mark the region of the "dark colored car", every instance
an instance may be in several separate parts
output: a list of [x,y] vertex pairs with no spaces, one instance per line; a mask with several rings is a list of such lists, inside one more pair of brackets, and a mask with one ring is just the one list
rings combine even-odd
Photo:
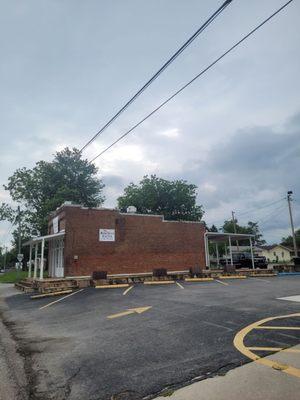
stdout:
[[[232,254],[233,264],[237,269],[240,268],[252,268],[252,260],[251,253],[245,252],[236,252]],[[267,268],[268,263],[265,256],[254,256],[254,267],[257,268],[263,268],[261,269]],[[231,261],[230,257],[227,257],[227,261],[226,263],[226,258],[221,258],[219,261],[222,266],[224,266],[227,264],[231,264]]]

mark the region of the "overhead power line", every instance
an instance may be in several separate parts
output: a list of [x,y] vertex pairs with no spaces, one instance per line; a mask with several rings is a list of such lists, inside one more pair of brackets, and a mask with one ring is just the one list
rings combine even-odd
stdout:
[[94,162],[97,158],[101,156],[120,141],[128,135],[144,122],[148,119],[163,107],[180,93],[193,83],[210,69],[222,59],[231,52],[248,38],[252,35],[265,24],[273,18],[292,2],[294,0],[290,0],[272,14],[261,23],[258,25],[241,39],[237,42],[220,56],[216,59],[187,83],[174,93],[151,112],[132,127],[126,132],[92,159],[90,163]]
[[241,216],[243,216],[249,214],[250,214],[256,211],[261,210],[270,206],[278,203],[284,201],[282,200],[286,200],[286,197],[284,197],[282,198],[267,204],[260,206],[258,206],[252,209],[248,210],[244,212],[238,213],[239,218]]
[[[270,203],[265,204],[261,206],[258,206],[250,210],[243,212],[236,211],[235,214],[237,214],[237,221],[241,220],[240,219],[239,217],[249,213],[254,213],[255,216],[258,213],[256,212],[272,206],[287,199],[284,197]],[[219,223],[225,223],[223,222],[227,219],[225,218],[217,220],[216,220],[212,222],[212,225],[219,225]],[[285,207],[285,204],[283,204],[278,208]],[[277,211],[277,207],[274,211],[274,209],[270,212],[273,213],[276,209]],[[262,219],[258,219],[257,222],[258,222]],[[260,217],[263,219],[266,217],[264,216],[265,217]],[[252,216],[251,219],[253,220]],[[255,217],[254,220],[256,219]]]
[[269,213],[265,216],[257,221],[260,225],[261,225],[273,218],[274,218],[275,215],[278,215],[287,208],[286,207],[285,205],[280,205],[280,206],[274,209]]
[[191,44],[217,17],[220,13],[224,11],[225,9],[233,0],[226,0],[207,20],[178,50],[165,62],[162,66],[133,96],[130,100],[125,103],[117,113],[104,125],[101,128],[80,150],[80,153],[89,146],[103,131],[127,109],[129,105],[135,101],[147,88],[152,82],[156,80],[161,73]]

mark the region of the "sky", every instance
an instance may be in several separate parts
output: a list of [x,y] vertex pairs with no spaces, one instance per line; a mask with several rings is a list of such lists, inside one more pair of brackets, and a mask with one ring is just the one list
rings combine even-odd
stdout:
[[[125,139],[95,161],[105,185],[106,207],[114,207],[125,186],[132,182],[138,183],[145,174],[155,174],[166,179],[184,179],[198,186],[198,204],[202,204],[205,211],[204,220],[219,227],[225,219],[230,219],[232,209],[241,224],[257,220],[268,243],[279,242],[282,237],[290,234],[286,194],[288,190],[294,191],[293,212],[296,227],[300,227],[300,54],[299,1],[294,0],[286,9]],[[52,160],[53,154],[66,146],[81,148],[99,129],[199,27],[223,2],[218,0],[116,0],[112,1],[94,0],[81,1],[77,0],[2,0],[0,20],[0,124],[0,202],[12,202],[2,186],[18,167],[32,168],[38,160]],[[146,115],[162,101],[199,72],[244,35],[283,4],[284,0],[235,0],[175,61],[120,118],[83,152],[83,156],[89,160]],[[10,225],[0,221],[0,243],[8,244],[10,240]]]

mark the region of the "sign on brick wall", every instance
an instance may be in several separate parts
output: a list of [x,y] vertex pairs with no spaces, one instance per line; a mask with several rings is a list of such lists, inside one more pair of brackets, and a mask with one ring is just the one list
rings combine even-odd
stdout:
[[57,215],[54,219],[53,217],[53,233],[55,234],[59,232],[59,222],[58,224],[59,220]]
[[115,229],[99,229],[99,241],[114,242],[115,240]]

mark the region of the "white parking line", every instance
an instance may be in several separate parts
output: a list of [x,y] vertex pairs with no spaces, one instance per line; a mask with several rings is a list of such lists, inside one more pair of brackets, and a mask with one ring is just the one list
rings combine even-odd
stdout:
[[182,289],[184,289],[184,287],[178,282],[175,283]]
[[50,306],[67,298],[71,296],[84,290],[85,289],[81,289],[77,291],[63,297],[57,300],[47,304],[39,308],[40,310]]
[[124,291],[123,294],[124,295],[126,295],[134,286],[133,285],[131,286]]
[[217,282],[221,284],[226,285],[228,286],[229,284],[225,282],[223,282],[219,280],[216,280],[215,278],[215,282]]

